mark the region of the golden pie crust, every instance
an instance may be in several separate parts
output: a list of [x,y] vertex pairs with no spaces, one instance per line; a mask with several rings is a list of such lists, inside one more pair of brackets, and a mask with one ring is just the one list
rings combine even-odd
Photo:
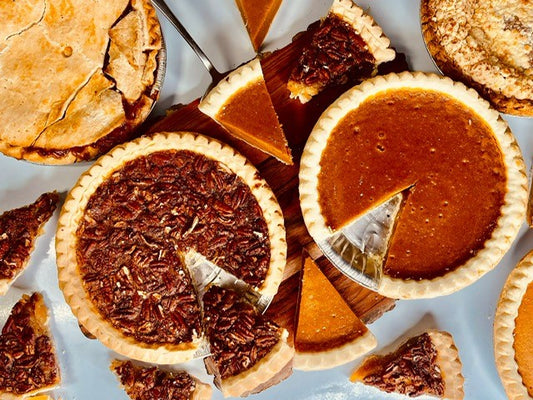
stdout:
[[508,397],[517,400],[533,398],[528,392],[519,371],[519,366],[516,358],[514,345],[515,337],[516,320],[519,314],[519,309],[528,287],[533,281],[533,252],[529,252],[518,264],[508,277],[500,296],[494,320],[494,347],[496,366]]
[[531,5],[528,1],[516,0],[422,0],[421,9],[422,31],[427,46],[437,65],[445,74],[474,88],[499,111],[516,115],[533,116],[533,13]]
[[527,199],[527,182],[524,164],[518,145],[507,125],[498,114],[472,90],[468,90],[461,84],[433,74],[415,73],[406,72],[373,78],[347,92],[328,108],[318,121],[305,147],[300,168],[300,201],[305,223],[312,237],[318,241],[327,239],[334,232],[327,226],[318,201],[318,176],[320,172],[320,160],[332,131],[348,112],[358,107],[362,102],[375,94],[392,89],[409,88],[441,92],[456,99],[484,120],[491,128],[501,151],[507,176],[503,203],[501,213],[490,238],[476,255],[454,270],[432,279],[404,279],[383,275],[378,291],[385,296],[395,298],[426,298],[452,293],[472,283],[496,266],[505,253],[516,236],[525,215]]
[[133,129],[146,119],[159,93],[156,70],[164,66],[161,33],[157,16],[149,0],[128,0],[85,2],[78,0],[41,0],[14,4],[5,2],[0,5],[0,12],[10,19],[0,32],[0,124],[0,151],[9,156],[47,164],[64,164],[89,159],[130,137]]
[[204,338],[199,336],[189,343],[172,346],[142,344],[130,337],[125,336],[100,315],[85,291],[79,270],[76,252],[77,244],[77,230],[90,197],[102,183],[106,181],[112,172],[118,170],[127,162],[154,152],[168,150],[186,150],[201,154],[221,163],[244,181],[249,187],[260,207],[267,225],[271,248],[269,268],[263,283],[255,289],[263,294],[273,296],[281,282],[286,261],[286,246],[284,225],[281,210],[272,192],[264,180],[260,178],[257,171],[245,158],[230,147],[217,141],[195,133],[185,132],[157,133],[150,137],[142,137],[131,142],[116,147],[109,153],[101,157],[88,171],[83,174],[68,195],[59,218],[56,240],[56,252],[60,286],[69,305],[81,324],[108,347],[121,354],[135,359],[162,364],[172,364],[192,359],[196,351],[205,344]]

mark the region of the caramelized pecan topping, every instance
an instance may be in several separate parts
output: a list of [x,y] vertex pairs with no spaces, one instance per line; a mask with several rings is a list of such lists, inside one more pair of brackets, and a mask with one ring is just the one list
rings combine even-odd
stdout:
[[265,319],[254,307],[233,290],[212,286],[205,294],[203,298],[204,306],[204,323],[210,343],[211,357],[222,379],[237,375],[253,366],[261,359],[267,355],[280,339],[281,329],[274,323]]

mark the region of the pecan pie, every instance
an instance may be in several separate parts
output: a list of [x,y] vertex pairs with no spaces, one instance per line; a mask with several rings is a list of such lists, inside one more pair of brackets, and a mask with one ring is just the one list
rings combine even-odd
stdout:
[[206,400],[211,398],[212,391],[211,386],[201,382],[186,372],[169,372],[161,370],[155,367],[144,367],[136,366],[130,361],[124,361],[114,360],[111,365],[111,369],[117,376],[122,386],[128,395],[133,400]]
[[57,193],[53,192],[43,194],[32,204],[19,208],[7,211],[0,215],[0,295],[5,294],[12,283],[24,269],[28,263],[36,239],[43,231],[43,227],[53,214],[59,197]]
[[421,0],[421,15],[423,35],[429,51],[438,66],[445,74],[474,88],[498,110],[506,113],[525,116],[533,116],[533,7],[529,1],[514,0]]
[[263,316],[246,300],[234,290],[211,286],[203,296],[204,312],[204,320],[210,345],[211,354],[205,361],[208,372],[215,375],[214,383],[223,393],[225,397],[234,396],[245,396],[262,391],[288,377],[292,372],[292,363],[294,351],[287,343],[288,332]]
[[525,216],[527,197],[527,182],[523,160],[518,146],[507,125],[496,112],[472,90],[468,90],[461,84],[433,74],[403,73],[374,78],[346,92],[321,116],[305,147],[300,170],[300,198],[305,222],[314,240],[321,241],[350,224],[356,219],[401,192],[404,200],[388,245],[379,292],[391,298],[433,297],[453,292],[471,283],[496,266],[515,238]]
[[199,104],[199,109],[215,120],[236,137],[274,157],[286,164],[292,164],[291,152],[275,111],[265,83],[259,59],[255,59],[232,72],[205,96]]
[[294,343],[296,352],[294,360],[294,368],[305,370],[313,370],[331,368],[351,361],[372,350],[377,344],[374,336],[353,312],[345,301],[311,258],[307,256],[304,261],[301,282]]
[[304,50],[289,78],[287,87],[291,93],[291,98],[298,98],[303,104],[328,86],[351,82],[355,83],[376,74],[378,65],[384,62],[393,60],[396,55],[394,50],[389,47],[390,41],[370,16],[366,14],[351,0],[334,0],[329,12],[314,35],[311,42]]
[[365,359],[361,365],[353,372],[350,379],[355,382],[359,381],[367,385],[374,386],[383,391],[400,393],[412,397],[423,395],[429,395],[450,400],[456,400],[463,399],[464,395],[463,385],[464,381],[461,371],[462,365],[452,337],[448,332],[430,330],[418,336],[411,338],[392,353],[380,356],[373,355]]
[[281,4],[282,0],[236,0],[236,2],[250,37],[253,46],[256,51],[259,50],[266,36],[274,18]]
[[48,316],[48,311],[41,294],[35,293],[30,296],[24,295],[13,308],[10,315],[3,328],[0,338],[0,398],[4,399],[24,397],[54,388],[60,383],[60,375],[57,359],[49,330],[47,326]]
[[67,300],[82,325],[107,346],[128,357],[156,363],[175,363],[192,358],[203,342],[199,305],[184,255],[193,250],[264,294],[274,295],[280,283],[285,265],[286,253],[285,233],[281,211],[271,190],[252,165],[228,146],[197,134],[179,132],[155,134],[117,147],[85,173],[68,195],[59,220],[56,245],[60,284]]
[[0,149],[4,154],[33,161],[51,164],[69,163],[92,158],[130,137],[135,129],[147,116],[159,93],[156,71],[162,59],[162,38],[156,14],[149,0],[98,0],[90,2],[78,0],[30,0],[22,2],[0,2],[0,15],[4,16],[0,36]]

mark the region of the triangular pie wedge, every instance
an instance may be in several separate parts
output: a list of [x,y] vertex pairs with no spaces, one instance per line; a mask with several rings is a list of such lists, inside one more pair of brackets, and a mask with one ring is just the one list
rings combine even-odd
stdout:
[[0,357],[2,361],[0,365],[0,398],[7,400],[25,397],[55,388],[60,382],[60,376],[59,367],[55,350],[47,323],[48,319],[48,310],[40,293],[35,293],[30,296],[25,294],[13,308],[10,315],[3,328],[0,338]]
[[282,0],[235,0],[241,14],[255,51],[259,51],[260,48],[266,36],[274,18],[281,4]]
[[376,339],[363,323],[353,312],[345,301],[311,258],[307,255],[304,260],[297,317],[296,330],[294,342],[295,348],[294,368],[304,370],[317,370],[331,368],[351,361],[372,350],[377,344]]
[[367,358],[362,363],[352,374],[350,378],[353,382],[361,382],[387,392],[399,393],[413,397],[421,395],[428,395],[451,400],[459,400],[464,398],[464,378],[461,372],[462,366],[457,349],[450,334],[442,331],[430,330],[418,336],[410,338],[395,351],[385,355],[374,355]]
[[33,251],[36,238],[42,234],[44,225],[52,216],[59,198],[57,192],[50,192],[42,195],[32,204],[19,208],[7,211],[0,215],[0,295],[5,294],[10,286],[25,268],[29,261],[32,250]]
[[290,149],[279,121],[266,86],[259,59],[257,58],[236,69],[220,82],[203,98],[198,107],[204,113],[211,117],[236,137],[289,165],[293,163]]
[[212,285],[207,291],[202,298],[204,306],[204,321],[210,346],[211,355],[204,360],[208,373],[215,375],[214,383],[222,392],[225,397],[241,397],[260,392],[288,377],[292,372],[292,363],[295,350],[287,344],[288,332],[260,314],[257,309],[236,291]]
[[122,387],[132,400],[151,400],[158,399],[181,400],[207,400],[211,398],[212,393],[212,389],[210,385],[203,383],[185,371],[173,372],[175,371],[165,371],[155,367],[145,367],[137,366],[130,361],[113,360],[110,368],[116,375]]

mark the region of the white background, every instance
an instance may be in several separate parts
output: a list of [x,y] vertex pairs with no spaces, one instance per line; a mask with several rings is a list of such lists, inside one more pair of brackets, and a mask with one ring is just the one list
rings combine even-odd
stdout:
[[[465,381],[466,399],[505,399],[505,394],[495,369],[492,342],[492,323],[495,306],[506,277],[519,259],[533,247],[533,235],[524,224],[517,239],[498,267],[474,284],[456,294],[432,300],[400,301],[394,309],[369,327],[377,337],[380,348],[389,344],[409,330],[429,327],[447,330],[453,334],[461,356]],[[6,319],[10,309],[21,293],[36,290],[43,291],[52,315],[51,324],[59,353],[63,380],[62,387],[52,392],[65,400],[128,399],[107,367],[115,354],[96,341],[87,340],[78,329],[77,323],[58,288],[55,262],[54,235],[58,212],[47,225],[45,233],[38,241],[28,268],[5,297],[0,299],[0,324]],[[221,71],[228,70],[254,57],[254,53],[233,0],[206,0],[186,1],[168,0],[171,7]],[[33,202],[42,192],[53,190],[66,192],[73,186],[79,175],[89,167],[89,163],[70,166],[40,166],[0,155],[0,212]],[[251,399],[386,399],[398,397],[349,382],[348,376],[357,363],[353,362],[341,367],[321,372],[294,372],[291,378]],[[420,31],[417,0],[362,0],[358,3],[371,12],[398,51],[405,52],[412,70],[436,71],[425,49]],[[186,103],[201,95],[209,83],[209,77],[194,54],[166,21],[161,20],[168,50],[168,66],[160,101],[154,113],[161,114],[174,103]],[[284,46],[293,35],[327,13],[330,0],[284,0],[266,41],[266,49],[271,50]],[[505,117],[517,137],[529,169],[533,148],[533,119]],[[201,360],[182,365],[206,381],[212,380],[204,374]],[[214,399],[223,398],[215,388]]]

